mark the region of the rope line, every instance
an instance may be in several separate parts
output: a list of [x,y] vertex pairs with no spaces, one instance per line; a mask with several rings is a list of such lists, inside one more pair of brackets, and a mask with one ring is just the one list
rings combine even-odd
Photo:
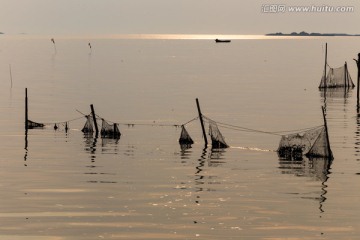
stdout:
[[47,125],[62,124],[63,124],[75,121],[81,119],[83,119],[83,117],[79,117],[77,118],[71,119],[71,120],[56,122],[41,122],[42,124]]
[[[298,132],[304,132],[309,130],[313,130],[324,126],[322,125],[311,127],[291,130],[275,131],[274,132],[255,129],[244,127],[234,125],[222,122],[219,122],[212,119],[204,115],[202,115],[204,119],[207,123],[210,123],[210,121],[214,122],[223,128],[234,130],[236,131],[249,132],[259,133],[280,136]],[[96,119],[99,120],[104,120],[112,124],[116,124],[129,126],[133,126],[137,125],[142,126],[148,126],[171,127],[177,127],[184,126],[200,118],[196,117],[182,124],[169,124],[155,123],[155,121],[152,123],[133,123],[115,122],[105,119],[100,116],[96,114]],[[75,110],[83,116],[65,121],[55,122],[53,122],[41,123],[45,125],[64,124],[75,121],[81,119],[85,117],[91,116],[91,114],[85,114],[78,110]],[[99,123],[98,126],[100,125]]]
[[80,111],[76,109],[76,111],[84,116],[89,116],[91,114],[85,114]]
[[292,133],[301,132],[305,131],[312,130],[322,127],[323,125],[312,127],[300,129],[289,130],[279,131],[273,132],[260,130],[243,127],[225,123],[215,121],[203,115],[203,116],[206,120],[215,122],[216,123],[220,126],[224,128],[225,128],[238,131],[251,132],[267,134],[281,136],[285,135],[280,133]]
[[190,120],[183,124],[159,124],[154,122],[152,123],[133,123],[115,122],[111,121],[104,118],[96,114],[97,120],[104,120],[109,123],[113,124],[115,123],[120,125],[133,126],[137,125],[142,126],[157,126],[164,127],[162,126],[169,127],[180,127],[180,126],[188,124],[192,122],[193,121],[197,120],[200,117],[196,117]]
[[200,117],[196,117],[191,120],[181,125],[183,125],[184,126],[198,119]]

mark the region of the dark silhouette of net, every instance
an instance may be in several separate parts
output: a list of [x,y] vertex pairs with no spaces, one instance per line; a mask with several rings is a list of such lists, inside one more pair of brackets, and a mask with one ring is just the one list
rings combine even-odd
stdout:
[[305,155],[308,157],[317,157],[332,158],[332,154],[326,134],[325,127],[321,126],[316,128],[301,132],[282,136],[278,149],[278,153],[280,158],[287,159],[291,159],[298,160],[302,159],[302,156]]
[[354,88],[355,86],[349,73],[347,67],[346,63],[345,65],[337,68],[330,68],[326,74],[324,69],[322,78],[320,83],[319,88],[339,88],[341,87]]
[[43,128],[45,125],[41,123],[39,123],[29,120],[27,120],[27,125],[29,129],[38,128]]
[[102,123],[101,132],[100,132],[102,137],[109,138],[120,138],[121,134],[118,127],[116,123],[110,124],[106,121],[107,120],[102,119]]
[[182,128],[179,140],[179,143],[182,145],[190,145],[194,143],[194,142],[185,128],[185,126],[183,125],[180,127]]
[[229,147],[226,143],[224,138],[218,128],[216,122],[209,120],[209,135],[211,136],[212,144],[212,148],[227,148]]
[[92,118],[88,115],[86,116],[87,120],[84,126],[81,131],[86,134],[92,134],[94,131],[93,122]]

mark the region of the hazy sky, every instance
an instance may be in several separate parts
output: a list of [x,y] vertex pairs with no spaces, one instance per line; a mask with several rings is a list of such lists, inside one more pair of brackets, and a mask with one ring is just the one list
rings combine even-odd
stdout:
[[[27,33],[32,34],[49,34],[58,35],[65,34],[70,35],[95,34],[160,33],[185,34],[261,34],[280,31],[285,32],[297,31],[320,32],[331,32],[360,33],[360,0],[354,0],[231,0],[0,0],[0,31],[9,34]],[[280,4],[288,6],[354,6],[354,12],[350,13],[294,13],[287,10],[282,13],[262,13],[262,6],[267,4]]]

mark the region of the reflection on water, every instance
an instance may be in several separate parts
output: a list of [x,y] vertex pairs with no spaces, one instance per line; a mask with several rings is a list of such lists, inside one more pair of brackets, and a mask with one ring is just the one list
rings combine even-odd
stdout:
[[345,103],[346,103],[347,98],[351,97],[352,93],[351,88],[329,88],[327,89],[320,89],[320,95],[323,100],[324,98],[324,103],[326,103],[326,99],[328,98],[339,99],[343,98]]
[[[222,182],[218,180],[220,176],[212,174],[210,174],[210,170],[205,169],[208,167],[213,168],[220,166],[225,162],[221,161],[221,160],[225,150],[223,149],[220,150],[208,148],[205,146],[202,150],[200,157],[197,161],[195,169],[195,178],[194,180],[195,188],[194,192],[196,193],[194,201],[195,205],[200,207],[201,203],[202,195],[207,193],[216,191],[215,185],[218,186]],[[193,220],[193,224],[203,223],[204,219],[203,216],[199,220],[200,215]]]
[[[90,152],[90,154],[91,162],[94,163],[95,161],[96,155],[95,155],[97,148],[96,150],[97,138],[96,136],[95,138],[91,135],[84,135],[85,141],[85,151]],[[93,167],[95,166],[90,166]]]
[[203,189],[202,185],[204,184],[204,180],[205,176],[202,173],[204,169],[207,152],[207,147],[206,147],[204,148],[203,149],[200,157],[197,161],[197,163],[195,173],[195,178],[196,192],[200,192],[204,190]]
[[356,160],[359,161],[360,161],[360,109],[358,108],[357,107],[356,123],[355,140],[355,152]]
[[330,160],[323,158],[304,158],[301,160],[289,160],[279,159],[279,168],[282,174],[291,174],[300,177],[307,177],[312,179],[316,181],[321,181],[321,192],[320,197],[315,199],[319,201],[319,208],[322,213],[323,211],[323,204],[326,200],[325,196],[327,192],[327,182],[329,178],[332,160]]
[[200,158],[197,161],[196,169],[195,174],[195,178],[196,192],[209,191],[215,191],[215,190],[209,187],[205,188],[204,185],[207,184],[207,185],[220,184],[216,179],[219,177],[205,174],[204,171],[205,167],[218,167],[225,163],[222,159],[223,159],[222,155],[224,154],[226,150],[222,149],[210,149],[210,151],[208,154],[208,149],[206,146],[202,151]]
[[[85,151],[90,153],[90,158],[91,164],[86,166],[89,170],[84,173],[85,174],[90,176],[96,176],[96,180],[95,181],[93,177],[91,179],[86,182],[91,183],[117,183],[117,181],[110,180],[108,179],[104,180],[103,178],[99,180],[97,176],[109,175],[115,175],[117,174],[105,171],[100,171],[100,169],[105,169],[96,163],[97,145],[98,138],[97,136],[93,137],[92,135],[86,135],[85,133],[84,137],[85,141]],[[101,154],[107,154],[111,153],[116,155],[118,151],[118,145],[119,139],[102,138],[101,147]]]
[[24,166],[27,166],[26,161],[27,161],[28,153],[28,131],[26,128],[25,133],[25,145],[24,149],[25,149],[24,161],[24,163],[25,161]]
[[298,161],[294,160],[288,160],[280,159],[279,162],[279,169],[281,169],[281,173],[284,174],[291,174],[300,177],[309,177],[315,180],[315,181],[319,181],[323,182],[327,180],[331,164],[331,160],[319,158],[311,159],[305,157],[304,159]]
[[102,138],[102,144],[101,142],[102,149],[101,149],[103,154],[118,154],[119,148],[118,150],[118,145],[120,138]]
[[320,92],[321,100],[323,103],[324,108],[326,113],[329,107],[335,102],[336,103],[342,102],[343,104],[343,112],[345,113],[347,110],[346,106],[348,102],[348,100],[352,95],[352,89],[350,88],[331,88],[327,89],[321,89]]
[[186,163],[186,160],[189,160],[191,156],[192,151],[191,149],[191,145],[185,144],[180,144],[181,152],[180,150],[181,161],[182,159],[181,163]]

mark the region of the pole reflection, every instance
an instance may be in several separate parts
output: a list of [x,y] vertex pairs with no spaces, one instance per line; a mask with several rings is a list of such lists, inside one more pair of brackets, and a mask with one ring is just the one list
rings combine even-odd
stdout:
[[27,166],[28,148],[28,131],[26,128],[25,133],[25,145],[24,150],[25,148],[24,162],[24,166]]
[[[327,189],[328,187],[327,183],[331,173],[331,166],[332,160],[327,159],[323,158],[304,158],[300,160],[295,160],[279,159],[279,168],[282,174],[289,174],[294,175],[298,177],[305,177],[309,178],[314,179],[314,181],[321,181],[321,191],[319,197],[315,199],[319,201],[319,209],[321,213],[324,212],[323,206],[326,200],[327,200],[326,195],[328,191]],[[315,198],[311,198],[309,199],[313,199]],[[304,198],[306,197],[301,197]]]
[[[91,176],[89,180],[86,182],[91,183],[118,183],[115,181],[113,181],[106,176],[112,175],[116,174],[104,171],[100,171],[100,169],[107,169],[103,166],[99,166],[96,161],[97,161],[98,155],[99,154],[97,150],[98,146],[97,147],[98,142],[98,138],[97,136],[93,137],[92,135],[84,135],[85,143],[85,151],[89,153],[90,155],[90,165],[85,166],[88,169],[84,174]],[[106,146],[106,142],[102,141],[101,145],[103,150],[99,153],[104,153],[103,147]],[[117,141],[114,140],[114,143],[117,144]]]
[[[200,158],[198,158],[196,163],[194,176],[194,180],[195,188],[194,186],[195,198],[194,202],[197,206],[201,205],[201,196],[203,192],[211,192],[216,190],[213,186],[218,186],[222,183],[217,180],[219,176],[209,174],[210,171],[206,171],[206,167],[215,168],[220,166],[225,162],[222,160],[222,156],[225,152],[224,148],[220,150],[218,149],[209,149],[206,145],[201,152]],[[201,219],[203,218],[200,213],[199,219],[194,219],[193,222],[194,224],[201,223]]]
[[355,156],[357,161],[360,161],[360,110],[358,106],[357,108],[356,123],[355,140]]
[[205,189],[203,187],[204,183],[204,179],[205,177],[203,174],[205,163],[207,152],[207,147],[205,146],[202,150],[201,156],[200,157],[197,161],[197,164],[195,168],[195,184],[196,188],[195,192],[201,192]]

